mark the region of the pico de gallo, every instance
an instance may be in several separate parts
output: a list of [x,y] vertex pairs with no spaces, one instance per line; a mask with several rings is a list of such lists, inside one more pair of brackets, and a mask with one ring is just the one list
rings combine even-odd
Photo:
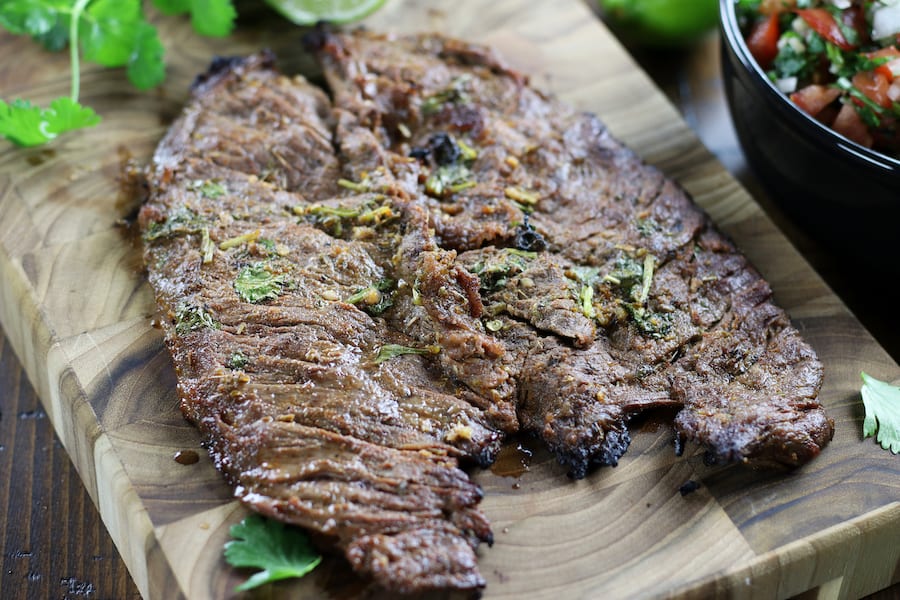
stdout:
[[771,79],[798,107],[844,136],[866,147],[900,158],[900,0],[736,0],[737,14],[750,52]]

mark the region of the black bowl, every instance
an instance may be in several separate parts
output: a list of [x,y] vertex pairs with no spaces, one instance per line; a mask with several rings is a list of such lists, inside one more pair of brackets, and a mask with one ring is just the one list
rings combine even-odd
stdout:
[[751,55],[739,28],[733,0],[720,0],[720,25],[723,80],[731,116],[741,145],[749,165],[777,206],[802,230],[831,250],[863,260],[889,261],[894,266],[900,261],[900,160],[868,149],[842,136],[803,112],[770,81]]

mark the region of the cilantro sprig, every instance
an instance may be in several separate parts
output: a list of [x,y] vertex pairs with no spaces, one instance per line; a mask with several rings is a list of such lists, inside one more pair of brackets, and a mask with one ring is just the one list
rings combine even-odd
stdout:
[[864,437],[876,436],[876,440],[885,450],[889,450],[894,454],[900,454],[900,388],[861,372],[862,384],[861,393],[865,409],[865,416],[863,426]]
[[[54,99],[46,109],[23,99],[15,99],[8,103],[0,99],[0,135],[19,146],[35,146],[49,142],[64,132],[95,126],[101,119],[91,108],[79,104],[81,60],[92,62],[105,67],[124,67],[128,79],[137,89],[148,90],[160,84],[165,78],[164,48],[155,27],[145,19],[141,0],[4,0],[0,5],[0,26],[15,35],[29,35],[48,50],[57,51],[69,46],[71,79],[69,95]],[[232,30],[236,14],[231,0],[151,0],[163,14],[190,14],[194,29],[201,34],[211,36],[226,36]]]
[[321,557],[312,547],[306,535],[298,528],[287,526],[283,523],[254,514],[243,519],[240,523],[231,526],[230,533],[234,540],[225,543],[225,559],[231,565],[237,567],[253,567],[261,569],[242,584],[235,588],[236,592],[245,591],[272,582],[284,579],[302,577],[314,569],[321,561]]

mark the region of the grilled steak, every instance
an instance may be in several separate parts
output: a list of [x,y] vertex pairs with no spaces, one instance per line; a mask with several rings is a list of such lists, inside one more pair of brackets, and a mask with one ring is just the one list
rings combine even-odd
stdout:
[[140,214],[148,273],[165,319],[166,341],[176,367],[183,413],[203,432],[213,458],[244,504],[263,514],[313,530],[342,551],[354,568],[396,593],[483,587],[474,551],[492,532],[478,505],[482,493],[460,467],[491,464],[505,435],[521,430],[542,438],[575,478],[595,464],[615,465],[629,446],[628,419],[653,407],[675,407],[678,440],[705,443],[711,460],[799,465],[815,456],[830,439],[834,427],[816,400],[823,372],[815,354],[774,304],[766,282],[679,188],[612,138],[599,121],[540,93],[487,49],[434,35],[392,39],[368,33],[318,33],[311,44],[323,67],[333,100],[301,78],[278,75],[269,54],[218,61],[195,82],[192,100],[157,148],[149,177],[150,195]]

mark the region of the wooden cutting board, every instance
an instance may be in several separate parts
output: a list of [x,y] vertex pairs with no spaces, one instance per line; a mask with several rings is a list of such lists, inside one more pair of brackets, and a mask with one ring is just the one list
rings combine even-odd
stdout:
[[[649,419],[636,428],[633,445],[618,467],[603,469],[575,483],[541,449],[509,447],[495,468],[473,474],[486,491],[483,507],[493,524],[496,543],[479,551],[481,568],[488,581],[485,598],[787,597],[811,590],[810,598],[855,598],[900,581],[900,460],[861,436],[860,369],[887,380],[900,380],[900,369],[767,219],[752,199],[701,145],[676,112],[582,2],[390,0],[366,25],[391,32],[435,30],[495,46],[513,65],[532,75],[533,82],[581,108],[598,113],[620,139],[681,183],[757,265],[827,367],[821,398],[837,424],[834,441],[815,461],[793,474],[755,472],[740,466],[705,467],[699,447],[676,458],[669,425]],[[198,434],[178,413],[174,374],[159,331],[152,326],[155,307],[141,268],[139,247],[117,222],[136,210],[136,200],[119,178],[128,161],[144,163],[185,100],[191,79],[216,55],[244,54],[266,46],[277,50],[287,71],[309,68],[299,46],[300,31],[256,8],[233,37],[216,41],[197,38],[183,19],[155,17],[169,53],[168,80],[162,89],[142,95],[129,88],[121,72],[88,67],[82,76],[83,100],[105,118],[98,128],[61,138],[46,149],[22,150],[0,143],[0,319],[144,597],[227,598],[246,575],[224,565],[221,551],[229,527],[245,515],[201,448]],[[29,40],[1,34],[0,89],[5,99],[21,96],[43,104],[68,91],[67,56],[46,54]],[[304,581],[270,586],[260,596],[356,598],[367,592],[338,559],[329,559]],[[173,459],[178,451],[199,453],[198,463],[184,466]],[[700,489],[683,496],[678,489],[691,479]]]

